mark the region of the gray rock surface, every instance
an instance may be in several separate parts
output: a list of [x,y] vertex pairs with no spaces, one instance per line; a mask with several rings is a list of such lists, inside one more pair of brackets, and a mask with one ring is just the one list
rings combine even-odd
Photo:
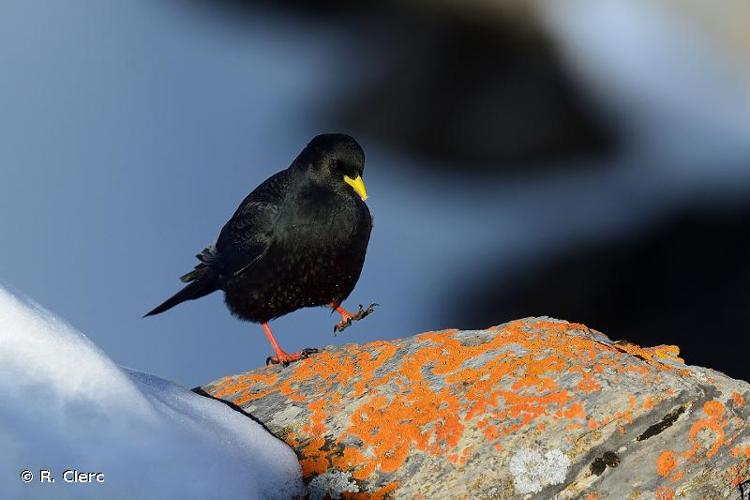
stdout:
[[266,367],[215,381],[201,388],[212,396],[240,405],[296,450],[312,497],[353,498],[660,498],[739,498],[741,482],[750,480],[750,385],[709,369],[684,365],[675,346],[642,347],[616,342],[582,325],[544,318],[529,318],[479,331],[446,331],[425,333],[405,339],[333,347],[289,367]]

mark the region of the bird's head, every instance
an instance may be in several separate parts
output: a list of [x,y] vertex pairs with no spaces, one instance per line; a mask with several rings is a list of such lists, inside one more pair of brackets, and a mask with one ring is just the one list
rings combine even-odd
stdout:
[[345,134],[323,134],[315,136],[295,160],[292,168],[303,169],[308,176],[337,190],[344,189],[352,189],[364,202],[368,197],[362,177],[364,168],[365,159],[364,152],[355,139]]

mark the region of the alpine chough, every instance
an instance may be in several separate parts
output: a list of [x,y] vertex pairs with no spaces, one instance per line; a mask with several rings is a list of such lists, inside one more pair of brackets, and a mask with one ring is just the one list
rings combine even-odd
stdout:
[[365,203],[367,192],[362,178],[365,159],[363,149],[352,137],[342,134],[324,134],[314,137],[287,169],[268,178],[246,197],[222,229],[216,242],[196,256],[199,261],[194,270],[179,278],[188,285],[144,316],[159,314],[182,302],[199,298],[218,290],[224,291],[226,304],[233,315],[244,320],[260,323],[276,354],[266,361],[286,364],[306,357],[317,349],[308,349],[292,354],[285,353],[276,341],[268,325],[269,321],[304,307],[329,306],[341,315],[341,320],[333,329],[339,331],[372,312],[374,304],[351,314],[340,305],[351,293],[360,276],[372,227],[371,215]]

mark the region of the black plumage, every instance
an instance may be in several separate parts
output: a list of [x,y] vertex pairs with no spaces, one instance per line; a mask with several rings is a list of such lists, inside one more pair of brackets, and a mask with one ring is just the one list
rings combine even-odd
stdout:
[[356,285],[362,269],[372,226],[370,213],[364,201],[367,197],[362,178],[365,158],[362,148],[352,137],[340,133],[315,136],[288,168],[268,178],[246,197],[222,230],[215,244],[203,250],[197,257],[201,261],[193,270],[180,278],[189,284],[145,316],[159,314],[184,301],[198,298],[218,290],[224,291],[227,307],[238,318],[262,324],[276,352],[273,361],[288,362],[300,358],[282,352],[269,332],[266,322],[301,308],[327,305],[339,311],[343,321],[336,327],[342,329],[373,311],[371,307],[352,314],[340,307]]

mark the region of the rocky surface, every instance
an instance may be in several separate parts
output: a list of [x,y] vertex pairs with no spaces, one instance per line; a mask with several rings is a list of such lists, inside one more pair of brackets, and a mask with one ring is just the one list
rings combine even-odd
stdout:
[[201,388],[210,395],[238,405],[297,451],[311,498],[592,498],[738,498],[744,481],[750,480],[750,385],[712,370],[684,365],[675,346],[641,347],[613,342],[605,336],[582,325],[545,318],[530,318],[483,330],[427,332],[407,339],[330,347],[315,356],[286,368],[274,365],[218,380]]

